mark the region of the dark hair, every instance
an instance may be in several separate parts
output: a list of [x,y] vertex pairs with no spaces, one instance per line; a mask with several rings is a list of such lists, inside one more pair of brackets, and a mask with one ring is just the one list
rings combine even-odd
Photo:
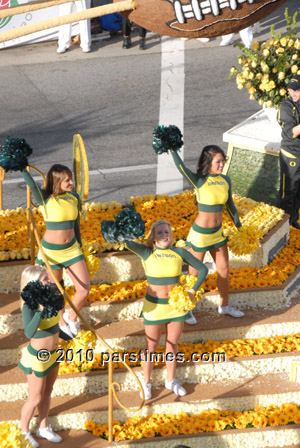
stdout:
[[60,187],[65,175],[69,175],[72,179],[72,173],[70,169],[66,166],[58,164],[53,164],[55,165],[52,165],[48,172],[46,176],[46,180],[45,189],[48,193],[54,196],[56,196],[61,193],[62,193],[62,191]]
[[224,152],[219,146],[215,145],[209,145],[204,147],[199,158],[197,168],[197,175],[200,177],[206,177],[209,173],[214,156],[219,153],[223,156],[226,161],[226,156]]

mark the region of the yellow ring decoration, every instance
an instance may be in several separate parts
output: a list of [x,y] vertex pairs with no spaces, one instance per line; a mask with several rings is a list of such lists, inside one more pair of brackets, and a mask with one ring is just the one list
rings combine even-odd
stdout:
[[82,202],[87,200],[89,191],[89,175],[88,162],[84,145],[83,140],[79,133],[73,136],[73,168],[75,180],[75,187],[76,191],[79,195]]
[[[41,176],[43,180],[43,185],[45,189],[46,181],[44,174],[37,168],[35,166],[29,165],[28,167],[37,171]],[[39,207],[39,205],[35,205],[32,201],[31,199],[31,203],[32,207]],[[41,197],[42,199],[42,196]]]

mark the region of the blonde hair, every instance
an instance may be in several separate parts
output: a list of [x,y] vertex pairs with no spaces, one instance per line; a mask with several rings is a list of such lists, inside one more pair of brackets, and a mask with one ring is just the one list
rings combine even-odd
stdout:
[[[20,291],[22,291],[29,282],[32,281],[38,280],[40,278],[41,274],[45,272],[45,268],[42,267],[38,265],[33,265],[35,266],[29,266],[23,270],[21,277],[20,287]],[[24,304],[24,300],[20,296],[20,306],[21,310]]]
[[169,226],[171,235],[171,241],[172,239],[172,230],[170,222],[169,222],[165,220],[158,220],[152,224],[150,231],[147,238],[146,243],[150,248],[153,248],[154,244],[155,234],[156,229],[161,225],[165,224],[165,225]]

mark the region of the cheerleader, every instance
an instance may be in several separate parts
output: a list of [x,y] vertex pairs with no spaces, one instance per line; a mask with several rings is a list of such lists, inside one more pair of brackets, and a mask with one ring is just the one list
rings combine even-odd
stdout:
[[[44,189],[40,189],[34,181],[29,172],[25,169],[21,172],[26,183],[30,188],[35,199],[38,203],[46,224],[46,231],[42,240],[42,246],[45,254],[57,280],[62,282],[63,272],[64,267],[71,278],[75,288],[75,294],[73,300],[74,306],[80,311],[89,293],[90,283],[88,272],[81,248],[82,245],[80,233],[80,218],[79,213],[81,206],[79,195],[72,191],[73,187],[72,173],[67,166],[56,164],[51,167],[46,176],[46,184]],[[71,309],[70,312],[62,312],[60,318],[60,327],[62,331],[72,338],[80,331],[80,326],[75,312]],[[43,265],[44,263],[40,251],[36,260],[38,264]]]
[[[171,151],[172,156],[176,166],[181,173],[189,182],[194,187],[198,206],[198,214],[186,240],[186,244],[192,255],[201,261],[203,261],[206,251],[210,252],[214,260],[218,274],[217,283],[220,296],[220,303],[218,309],[219,314],[226,314],[238,318],[244,316],[244,313],[236,309],[228,304],[229,294],[229,259],[227,245],[227,240],[223,233],[222,226],[222,218],[224,206],[227,210],[236,227],[241,227],[241,225],[237,211],[232,198],[230,177],[222,174],[226,159],[225,154],[221,148],[214,145],[204,147],[199,159],[196,173],[191,172],[184,164],[176,151]],[[191,311],[187,323],[194,324],[197,322]],[[189,273],[193,275],[197,275],[197,270],[192,265],[189,269]]]
[[21,305],[25,336],[31,340],[22,356],[18,366],[23,370],[27,377],[28,387],[28,397],[21,411],[21,430],[33,447],[37,448],[39,444],[33,437],[29,430],[29,424],[36,408],[38,408],[39,418],[39,425],[36,431],[36,437],[46,439],[55,443],[61,442],[62,438],[52,430],[51,426],[47,424],[52,389],[58,373],[57,350],[59,331],[59,311],[64,305],[63,298],[56,288],[50,286],[50,280],[47,271],[39,266],[30,266],[23,271],[21,281]]

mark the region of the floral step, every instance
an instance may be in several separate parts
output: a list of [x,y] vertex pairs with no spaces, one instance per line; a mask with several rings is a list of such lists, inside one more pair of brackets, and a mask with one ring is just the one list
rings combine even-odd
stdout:
[[[205,342],[209,340],[220,341],[224,340],[253,339],[266,338],[300,333],[300,303],[294,303],[292,308],[287,310],[283,314],[271,315],[271,311],[250,312],[242,319],[238,319],[234,320],[227,316],[214,315],[213,321],[211,313],[196,314],[198,321],[197,325],[190,326],[186,324],[183,332],[180,338],[180,344],[185,343],[196,343],[200,341]],[[134,350],[145,346],[145,335],[143,321],[140,319],[132,321],[124,321],[121,323],[112,323],[109,327],[106,325],[94,330],[116,351]],[[4,367],[17,364],[28,343],[29,342],[21,331],[18,333],[13,333],[0,336],[0,366]],[[95,353],[106,352],[107,350],[98,339],[94,351]],[[161,347],[165,345],[165,333],[163,332],[160,342]],[[280,322],[280,318],[285,319]]]
[[[249,380],[254,378],[259,375],[263,375],[271,373],[284,373],[289,375],[291,370],[291,363],[299,361],[299,352],[292,353],[282,353],[266,355],[260,355],[245,357],[237,357],[228,359],[224,362],[221,362],[216,358],[214,362],[205,362],[178,364],[176,372],[176,376],[181,383],[198,384],[208,384],[214,382],[220,382],[233,381]],[[75,375],[60,375],[55,383],[52,396],[77,395],[93,393],[103,394],[107,392],[108,388],[108,382],[107,371],[104,370],[74,374]],[[15,370],[15,379],[22,378],[20,383],[18,382],[9,384],[3,383],[0,386],[0,401],[13,401],[25,399],[27,392],[27,385],[24,376],[20,377],[19,369],[16,367],[8,367],[11,372]],[[121,369],[114,372],[114,380],[122,385],[122,391],[138,391],[138,386],[132,374],[126,369]],[[160,387],[164,384],[166,373],[163,364],[154,368],[152,376],[153,388],[155,389]],[[143,375],[140,366],[133,369],[140,379]],[[1,372],[5,372],[5,368],[1,368]]]
[[[291,300],[299,294],[300,280],[300,266],[298,266],[282,285],[274,287],[231,290],[229,296],[230,304],[244,310],[258,309],[271,310],[277,310],[286,308],[291,305]],[[90,324],[94,325],[124,320],[138,319],[140,317],[143,305],[143,299],[130,300],[94,302],[85,306],[82,310],[82,315]],[[12,333],[23,328],[23,324],[21,314],[17,311],[12,314],[0,314],[0,334],[7,334]],[[215,292],[204,293],[203,299],[196,304],[195,312],[211,311],[216,312],[219,302],[219,294]]]
[[[185,412],[193,414],[206,410],[217,409],[242,411],[260,406],[268,407],[273,404],[279,406],[284,403],[298,403],[300,396],[300,385],[296,383],[291,383],[287,374],[277,373],[260,375],[245,382],[238,380],[215,382],[208,384],[184,384],[188,395],[179,398],[163,386],[152,390],[152,399],[147,401],[142,409],[133,414],[130,410],[136,409],[141,403],[138,391],[124,391],[118,392],[118,397],[124,405],[130,409],[129,411],[121,409],[114,402],[114,418],[123,422],[134,415],[144,416],[156,413],[176,414],[180,412]],[[108,397],[107,393],[99,394],[96,386],[94,391],[88,391],[83,395],[78,392],[70,394],[64,393],[53,395],[50,414],[54,420],[59,409],[58,418],[80,410],[89,418],[101,424],[105,423],[107,418],[107,407]],[[7,399],[0,404],[1,420],[19,419],[19,410],[26,395],[13,401]],[[67,422],[62,426],[55,425],[57,429],[65,429],[69,428],[80,429],[80,420],[78,424]],[[71,384],[75,377],[71,375],[68,380]],[[86,394],[89,398],[87,401]]]
[[[98,271],[91,279],[91,284],[110,283],[118,281],[122,282],[145,278],[144,270],[139,257],[127,251],[115,252],[99,254],[100,260],[100,266]],[[267,264],[285,245],[289,238],[289,229],[290,231],[287,215],[282,220],[273,227],[263,239],[260,246],[254,254],[239,256],[230,253],[230,268],[239,269],[245,266],[261,268]],[[23,269],[28,265],[28,261],[22,261],[12,262],[4,262],[0,264],[0,293],[17,292],[19,291],[20,280]],[[65,272],[64,277],[67,286],[72,284],[69,277]],[[206,261],[211,262],[212,260],[209,254],[206,254]],[[212,272],[216,271],[214,267],[210,271]]]

